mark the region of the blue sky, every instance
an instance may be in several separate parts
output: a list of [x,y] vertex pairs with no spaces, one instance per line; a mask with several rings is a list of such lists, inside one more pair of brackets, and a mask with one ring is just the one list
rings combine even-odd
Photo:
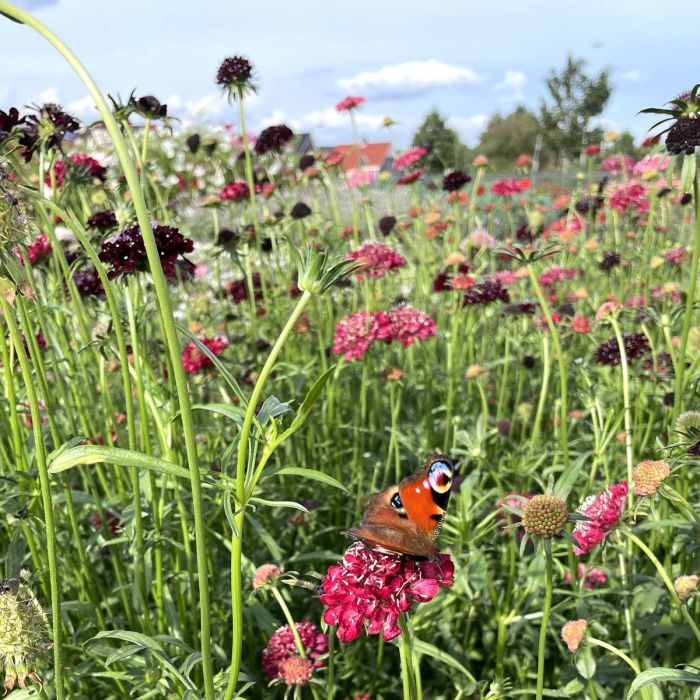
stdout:
[[[602,120],[604,128],[628,128],[641,138],[652,121],[635,113],[644,106],[659,105],[700,80],[696,61],[700,3],[695,0],[588,0],[584,3],[547,0],[442,0],[433,3],[414,0],[358,0],[336,3],[320,0],[285,1],[161,0],[27,0],[16,3],[34,12],[77,53],[104,92],[126,96],[135,88],[138,95],[152,94],[169,103],[170,111],[185,123],[237,121],[212,79],[220,62],[226,55],[243,54],[255,64],[260,92],[246,104],[251,131],[283,121],[296,130],[311,130],[319,146],[350,139],[349,120],[333,110],[335,103],[349,93],[368,97],[357,117],[361,133],[368,138],[388,137],[380,124],[386,115],[399,122],[389,136],[398,147],[406,144],[423,116],[434,107],[444,114],[466,143],[474,144],[490,113],[511,111],[518,103],[536,109],[545,91],[544,81],[551,67],[563,65],[568,53],[588,59],[590,71],[610,66],[615,91]],[[56,100],[85,120],[92,116],[91,103],[78,79],[37,34],[0,17],[0,108]]]

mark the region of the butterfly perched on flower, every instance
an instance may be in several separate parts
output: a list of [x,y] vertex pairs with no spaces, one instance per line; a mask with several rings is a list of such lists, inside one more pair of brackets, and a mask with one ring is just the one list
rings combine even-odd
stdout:
[[445,455],[431,455],[427,459],[421,471],[382,491],[371,495],[360,525],[343,533],[353,539],[362,541],[366,545],[374,549],[417,557],[432,558],[436,555],[435,541],[443,523],[453,483],[454,465],[451,459]]

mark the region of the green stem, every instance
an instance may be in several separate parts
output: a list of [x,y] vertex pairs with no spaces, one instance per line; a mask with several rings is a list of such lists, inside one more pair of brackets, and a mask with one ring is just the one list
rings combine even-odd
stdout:
[[404,700],[418,700],[418,696],[415,676],[411,646],[411,639],[410,628],[407,614],[403,613],[399,615],[398,623],[402,631],[399,642],[401,666],[401,672]]
[[543,695],[544,683],[545,653],[546,640],[552,597],[553,560],[551,545],[551,539],[547,538],[543,540],[545,555],[545,596],[538,643],[538,658],[537,677],[536,700],[542,700]]
[[[160,259],[139,179],[130,156],[128,146],[108,105],[93,79],[77,57],[63,41],[30,14],[12,5],[4,0],[0,0],[0,9],[4,14],[29,26],[46,39],[62,56],[82,81],[98,110],[113,143],[127,182],[143,240],[166,335],[166,343],[172,362],[178,396],[180,413],[190,475],[194,520],[199,590],[202,666],[206,700],[214,700],[213,668],[211,652],[209,583],[207,573],[207,556],[200,473],[187,382],[180,355],[179,344],[167,282],[160,263]],[[60,673],[58,666],[55,672]]]
[[[15,320],[12,308],[4,296],[0,295],[0,304],[20,366],[31,414],[36,462],[38,471],[46,536],[46,545],[49,573],[52,617],[52,626],[54,669],[54,681],[57,700],[61,700],[64,696],[62,619],[58,572],[53,506],[49,476],[47,467],[45,447],[41,427],[41,414],[33,376],[27,355],[22,340],[20,332]],[[16,299],[18,305],[24,303],[19,295]]]
[[616,647],[608,643],[593,637],[587,637],[586,641],[591,644],[602,648],[614,654],[624,661],[638,676],[641,672],[640,669],[636,662],[632,660],[629,656]]

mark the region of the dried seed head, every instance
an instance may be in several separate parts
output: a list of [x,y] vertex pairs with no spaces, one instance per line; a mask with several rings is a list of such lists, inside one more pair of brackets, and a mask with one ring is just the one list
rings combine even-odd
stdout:
[[635,493],[640,496],[650,496],[654,495],[662,483],[670,473],[669,465],[664,461],[645,460],[636,465],[633,471],[633,482]]

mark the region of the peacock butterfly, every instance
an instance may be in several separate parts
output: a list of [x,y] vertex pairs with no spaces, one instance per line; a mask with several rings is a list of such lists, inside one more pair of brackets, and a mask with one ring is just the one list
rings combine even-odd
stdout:
[[445,515],[453,483],[454,466],[452,460],[445,455],[430,455],[421,471],[414,475],[405,478],[397,485],[393,485],[379,493],[372,494],[359,526],[342,533],[351,538],[361,541],[373,549],[419,557],[433,558],[436,554],[435,541],[440,531]]

